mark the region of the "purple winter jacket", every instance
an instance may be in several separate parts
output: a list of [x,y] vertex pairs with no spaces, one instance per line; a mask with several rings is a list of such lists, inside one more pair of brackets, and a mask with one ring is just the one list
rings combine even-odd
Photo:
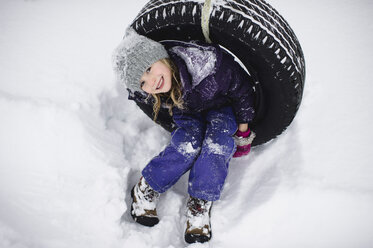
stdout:
[[[216,109],[224,106],[231,105],[235,114],[237,123],[249,123],[253,119],[255,114],[253,100],[253,78],[248,75],[233,58],[233,57],[217,45],[194,42],[168,41],[163,43],[171,58],[178,68],[180,75],[180,79],[183,87],[182,91],[184,103],[184,109],[176,112],[188,113],[199,112],[215,108]],[[129,99],[142,103],[152,104],[152,101],[148,102],[139,94],[134,94],[130,92]]]

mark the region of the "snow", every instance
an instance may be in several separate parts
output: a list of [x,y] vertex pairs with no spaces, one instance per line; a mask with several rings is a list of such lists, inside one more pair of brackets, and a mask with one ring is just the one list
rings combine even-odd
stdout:
[[208,48],[195,44],[193,45],[196,47],[190,47],[186,48],[179,46],[171,47],[171,51],[180,57],[185,61],[187,68],[192,77],[192,88],[198,86],[201,81],[210,75],[215,72],[215,65],[217,59],[215,53],[215,48],[207,47]]
[[207,139],[206,137],[205,144],[207,145],[208,151],[214,154],[223,155],[224,155],[224,151],[227,151],[229,148],[223,145],[219,145],[218,143],[214,143],[212,139],[209,136]]
[[179,152],[185,156],[192,156],[200,151],[200,147],[196,148],[198,149],[193,148],[193,146],[191,142],[183,142],[185,143],[181,143],[177,148],[178,152]]
[[[142,227],[132,221],[129,212],[130,190],[140,176],[140,170],[169,143],[170,135],[152,122],[133,103],[126,100],[126,92],[117,86],[111,63],[112,52],[119,43],[126,28],[147,1],[143,0],[127,2],[118,0],[100,1],[87,1],[1,0],[0,5],[0,119],[0,247],[24,248],[145,247],[186,247],[183,239],[187,194],[187,174],[176,185],[160,197],[158,208],[160,223],[153,228]],[[364,0],[322,1],[270,0],[271,4],[283,15],[297,34],[306,57],[307,78],[302,105],[294,121],[285,133],[268,144],[254,148],[248,157],[233,159],[221,200],[214,203],[212,210],[212,241],[208,244],[189,245],[192,247],[360,247],[371,247],[373,242],[373,174],[371,144],[373,139],[372,96],[372,16],[373,2]]]

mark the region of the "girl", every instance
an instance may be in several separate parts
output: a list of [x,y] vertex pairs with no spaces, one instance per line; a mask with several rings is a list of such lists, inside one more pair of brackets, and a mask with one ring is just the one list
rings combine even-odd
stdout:
[[187,216],[185,240],[189,243],[210,241],[211,235],[210,215],[212,202],[219,199],[228,170],[228,165],[232,156],[237,157],[248,154],[254,135],[250,130],[248,125],[254,116],[252,89],[252,78],[235,62],[233,58],[217,45],[209,45],[196,42],[187,42],[171,41],[159,43],[136,33],[132,28],[128,28],[125,36],[115,53],[115,67],[120,79],[129,90],[129,99],[134,100],[138,103],[153,105],[153,115],[155,121],[161,108],[167,108],[177,127],[172,133],[170,144],[157,156],[152,159],[142,171],[142,176],[139,181],[132,189],[131,194],[133,201],[131,205],[131,214],[134,220],[142,225],[153,226],[159,222],[156,210],[156,205],[160,194],[164,192],[176,183],[185,172],[189,171],[188,192],[190,196],[187,205]]

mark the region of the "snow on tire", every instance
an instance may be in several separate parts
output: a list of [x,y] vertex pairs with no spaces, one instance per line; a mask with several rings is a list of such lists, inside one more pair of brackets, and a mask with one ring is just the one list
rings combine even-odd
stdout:
[[[241,61],[255,81],[255,101],[256,116],[252,124],[252,128],[257,135],[253,145],[263,144],[281,134],[292,122],[301,103],[305,78],[305,65],[303,53],[297,38],[285,19],[272,7],[267,3],[261,0],[226,0],[210,1],[150,0],[140,12],[131,25],[139,33],[157,41],[168,40],[205,40],[204,31],[201,26],[202,12],[209,6],[207,27],[211,41],[220,45],[228,50]],[[174,126],[172,120],[167,111],[162,111],[158,118],[158,123],[171,132]],[[148,116],[152,117],[152,109],[145,105],[138,105]],[[211,2],[211,6],[205,5]]]

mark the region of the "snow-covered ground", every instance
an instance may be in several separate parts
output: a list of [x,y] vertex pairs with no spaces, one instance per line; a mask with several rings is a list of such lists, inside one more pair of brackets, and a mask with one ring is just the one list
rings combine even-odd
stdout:
[[[151,229],[137,225],[129,218],[128,208],[130,200],[129,189],[138,180],[141,168],[169,142],[169,134],[151,122],[133,103],[126,100],[124,91],[117,89],[111,63],[111,53],[120,41],[125,28],[147,1],[101,0],[27,0],[0,0],[0,238],[0,247],[29,248],[185,247],[183,239],[186,192],[186,176],[161,197],[159,207],[160,223]],[[364,248],[373,247],[373,149],[372,84],[373,2],[369,0],[270,0],[271,4],[286,18],[298,36],[305,54],[307,66],[307,78],[302,105],[294,121],[285,133],[272,142],[254,149],[249,157],[232,160],[226,185],[221,200],[215,203],[212,214],[213,239],[209,244],[193,245],[189,247],[311,247],[345,247]]]

